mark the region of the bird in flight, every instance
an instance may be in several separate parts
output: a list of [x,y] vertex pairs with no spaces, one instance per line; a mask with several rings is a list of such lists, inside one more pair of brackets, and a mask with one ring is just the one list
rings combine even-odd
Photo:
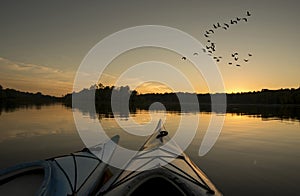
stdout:
[[236,52],[230,55],[233,57],[234,57],[239,54]]
[[198,55],[198,53],[196,52],[192,55]]
[[223,24],[228,28],[229,28],[229,25],[226,23]]
[[233,20],[230,20],[230,24],[237,24],[237,21]]
[[[231,27],[236,25],[233,24],[238,24],[242,21],[247,22],[249,21],[249,17],[253,14],[246,10],[246,14],[242,17],[241,16],[237,17],[235,17],[224,23],[223,22],[219,22],[212,24],[212,28],[206,30],[204,35],[207,39],[206,38],[208,44],[202,49],[204,53],[205,53],[213,58],[216,62],[220,62],[222,57],[220,55],[219,57],[214,54],[217,51],[215,43],[212,43],[211,37],[215,36],[213,35],[218,32],[218,28],[226,30],[227,30]],[[239,56],[238,52],[236,52],[229,54],[232,58],[231,62],[226,62],[230,65],[234,65],[238,67],[244,65],[240,63],[242,61],[246,63],[250,61],[250,57],[253,55],[250,53],[248,53],[248,57],[243,58]],[[194,55],[199,55],[195,51]],[[185,56],[183,59],[186,60]]]

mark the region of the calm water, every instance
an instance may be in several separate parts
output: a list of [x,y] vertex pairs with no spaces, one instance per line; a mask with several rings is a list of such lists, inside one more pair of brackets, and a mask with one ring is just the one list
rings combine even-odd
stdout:
[[[296,194],[300,192],[299,180],[300,176],[300,121],[267,119],[256,116],[225,114],[225,122],[221,133],[215,145],[205,156],[198,156],[199,148],[211,117],[215,113],[186,113],[166,112],[165,117],[165,128],[169,131],[171,136],[175,133],[182,117],[189,120],[191,125],[197,117],[200,123],[193,141],[185,151],[188,156],[202,169],[221,191],[225,195],[283,195]],[[0,151],[1,157],[0,168],[27,161],[47,158],[72,152],[83,148],[84,146],[75,127],[72,110],[61,105],[54,105],[37,108],[18,109],[8,112],[2,112],[0,116]],[[124,127],[133,128],[127,116],[117,116],[110,118],[104,115],[93,117],[75,110],[77,114],[89,119],[93,122],[98,122],[99,119],[107,134],[111,136],[118,133],[121,137],[120,145],[130,149],[138,149],[147,137],[135,136],[124,132],[115,120],[120,120]],[[134,121],[144,125],[151,121],[155,122],[164,114],[161,112],[138,111],[131,115]],[[189,134],[189,124],[186,124],[186,133]]]

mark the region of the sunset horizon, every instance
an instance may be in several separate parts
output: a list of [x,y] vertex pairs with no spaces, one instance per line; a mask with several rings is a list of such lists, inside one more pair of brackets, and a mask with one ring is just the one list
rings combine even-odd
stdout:
[[[236,7],[231,7],[228,2],[219,2],[218,7],[214,2],[208,3],[195,2],[185,3],[176,1],[170,9],[165,3],[158,7],[154,3],[150,3],[143,14],[144,18],[139,17],[138,11],[134,17],[129,17],[128,13],[133,13],[141,8],[133,6],[129,8],[124,3],[116,4],[106,2],[96,3],[92,11],[87,11],[92,7],[74,1],[67,12],[61,9],[56,10],[54,4],[48,3],[47,11],[41,12],[38,7],[45,7],[41,3],[37,3],[33,6],[29,3],[5,3],[7,8],[1,11],[3,16],[0,20],[2,25],[0,53],[0,84],[8,88],[18,89],[22,91],[38,92],[58,96],[73,92],[73,85],[77,70],[87,54],[96,44],[110,35],[123,29],[147,24],[160,25],[175,28],[185,32],[207,47],[212,42],[216,43],[213,61],[220,57],[224,57],[215,62],[223,79],[226,93],[256,91],[264,89],[297,88],[300,84],[299,78],[300,68],[297,56],[297,47],[300,43],[298,37],[299,28],[296,24],[296,6],[279,3],[269,7],[269,3],[240,3],[232,1]],[[127,51],[116,58],[110,63],[99,81],[112,87],[122,72],[140,62],[152,60],[163,62],[175,67],[188,77],[197,93],[205,93],[210,91],[201,73],[196,74],[190,61],[181,59],[181,55],[164,49],[146,47]],[[142,82],[144,76],[160,73],[158,69],[140,69],[138,73],[134,72],[125,79],[122,84],[131,86],[133,83]],[[118,22],[110,23],[103,19],[112,17],[111,11],[104,10],[100,11],[95,9],[100,3],[105,5],[97,8],[101,10],[104,6],[112,10],[122,9],[122,5],[128,8],[125,13],[117,12],[114,17],[122,19]],[[148,84],[146,89],[139,88],[140,92],[156,92],[160,86]],[[172,87],[174,91],[189,91],[178,82],[174,88],[175,82]],[[217,29],[216,23],[231,25],[229,30]],[[235,22],[237,17],[247,17],[247,22],[241,21],[237,24],[230,24],[230,20]],[[14,17],[10,16],[10,8],[19,10]],[[239,53],[239,61],[232,60],[232,53]],[[165,74],[167,80],[175,80],[172,75]],[[273,10],[266,15],[265,9]],[[235,66],[235,61],[241,65]],[[58,4],[65,5],[66,1]],[[213,34],[209,30],[217,31]],[[84,15],[79,14],[86,10]],[[197,54],[202,51],[193,51]],[[24,20],[28,21],[25,26]],[[151,10],[157,14],[152,14]],[[168,14],[164,11],[168,9]],[[249,11],[250,16],[246,16]]]
[[[189,93],[194,94],[192,93],[199,94],[214,94],[223,93],[221,92],[206,92],[196,91],[192,92],[186,91],[172,91],[172,89],[165,87],[161,88],[161,86],[160,85],[156,86],[147,85],[147,88],[142,88],[142,91],[140,87],[139,87],[135,89],[131,89],[129,85],[124,85],[129,87],[131,91],[136,91],[140,94],[153,94],[178,93]],[[276,91],[279,90],[288,90],[299,89],[300,87],[300,86],[296,87],[289,87],[269,88],[264,88],[252,90],[234,90],[236,91],[231,90],[224,92],[227,94],[247,93],[260,92],[264,90]],[[3,89],[11,89],[16,90],[21,92],[34,93],[42,93],[43,95],[47,95],[57,97],[63,97],[69,94],[81,92],[79,91],[70,91],[62,94],[58,94],[44,93],[43,91],[39,90],[24,90],[17,88],[4,86],[0,84]],[[117,88],[121,86],[108,85],[104,85],[102,86],[115,87]],[[90,89],[88,87],[87,88],[83,88],[82,90],[86,89]],[[165,90],[160,90],[163,89]]]
[[300,1],[244,0],[210,1],[198,0],[108,0],[84,1],[80,0],[40,1],[23,1],[1,0],[0,12],[0,195],[188,195],[224,196],[257,195],[295,195],[299,194],[300,162],[300,64],[299,54],[300,38],[299,11]]

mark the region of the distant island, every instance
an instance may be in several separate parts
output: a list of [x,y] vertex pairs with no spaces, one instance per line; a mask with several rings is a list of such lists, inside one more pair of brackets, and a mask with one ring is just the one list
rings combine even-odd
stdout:
[[[61,97],[57,97],[43,94],[39,92],[37,93],[23,92],[13,89],[8,88],[4,89],[0,84],[0,105],[1,109],[7,109],[15,107],[21,107],[33,105],[45,105],[59,103],[63,104],[67,107],[72,107],[72,96],[80,96],[95,92],[95,101],[96,111],[99,113],[111,113],[111,96],[114,92],[118,97],[119,101],[113,100],[120,109],[124,108],[123,104],[121,100],[129,99],[129,111],[134,112],[138,109],[148,110],[150,105],[155,102],[159,102],[163,104],[168,111],[180,111],[180,104],[176,93],[156,93],[140,94],[136,91],[131,89],[127,86],[116,87],[114,86],[104,86],[101,84],[97,85],[94,85],[88,89],[84,89],[79,92],[73,92]],[[260,91],[233,93],[227,93],[227,112],[232,113],[237,113],[253,115],[264,115],[268,117],[268,115],[276,114],[276,116],[284,117],[286,116],[298,119],[300,119],[300,87],[298,88],[272,90],[264,89]],[[178,92],[186,97],[196,94],[201,111],[211,112],[211,96],[218,96],[221,94],[211,94],[207,93],[203,94],[198,94]],[[128,103],[125,105],[128,109]]]

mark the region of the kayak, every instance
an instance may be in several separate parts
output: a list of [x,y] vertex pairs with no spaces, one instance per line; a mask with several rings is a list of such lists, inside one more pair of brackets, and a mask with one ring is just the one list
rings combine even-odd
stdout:
[[168,133],[160,120],[154,132],[135,155],[128,162],[123,169],[117,169],[107,164],[112,157],[119,141],[119,136],[115,136],[105,143],[64,156],[56,157],[45,160],[21,164],[5,169],[0,171],[0,195],[7,195],[101,195],[106,196],[131,195],[131,196],[144,195],[222,195],[214,185],[202,171],[195,165],[175,142],[168,137]]
[[125,166],[114,174],[100,189],[97,193],[97,195],[109,196],[124,195],[138,196],[139,195],[195,195],[199,196],[204,195],[222,195],[221,193],[201,170],[196,166],[173,140],[168,137],[168,133],[160,120],[153,134],[149,137],[141,148]]
[[3,195],[93,195],[98,191],[100,186],[104,183],[107,177],[107,169],[108,165],[107,163],[111,158],[117,146],[120,137],[116,135],[106,142],[71,154],[52,158],[44,160],[26,163],[21,164],[4,169],[0,171],[0,194]]

